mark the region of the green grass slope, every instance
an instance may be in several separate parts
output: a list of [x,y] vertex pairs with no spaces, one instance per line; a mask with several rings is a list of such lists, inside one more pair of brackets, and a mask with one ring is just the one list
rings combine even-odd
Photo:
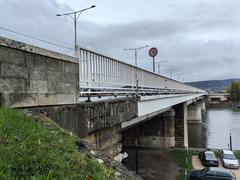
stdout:
[[112,180],[117,179],[112,170],[94,160],[88,152],[79,152],[76,142],[80,140],[68,132],[62,129],[57,125],[48,119],[43,117],[28,115],[22,111],[6,108],[0,108],[0,179],[70,179],[105,180],[110,179]]

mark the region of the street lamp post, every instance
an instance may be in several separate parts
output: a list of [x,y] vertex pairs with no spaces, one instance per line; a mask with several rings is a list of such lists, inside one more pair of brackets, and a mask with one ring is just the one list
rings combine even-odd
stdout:
[[160,64],[163,63],[169,62],[167,60],[165,61],[155,62],[158,66],[158,73],[160,76]]
[[[144,45],[146,46],[136,47],[138,48],[133,48],[123,49],[125,50],[134,51],[135,55],[135,65],[137,68],[137,51],[144,48],[148,47],[148,45]],[[138,69],[136,68],[135,72],[136,84],[136,95],[138,92],[138,78],[137,73]]]
[[171,80],[173,77],[173,70],[170,70]]
[[84,9],[72,12],[62,14],[58,14],[55,16],[60,16],[69,15],[74,21],[74,47],[76,51],[77,49],[77,21],[82,12],[87,11],[85,10],[91,9],[96,7],[95,5],[91,5],[93,6]]
[[147,44],[146,46],[136,47],[138,48],[133,48],[123,49],[125,50],[134,51],[135,55],[135,65],[137,68],[137,51],[144,48],[149,47]]
[[182,76],[183,74],[182,73],[178,73],[178,81],[180,81],[181,74]]

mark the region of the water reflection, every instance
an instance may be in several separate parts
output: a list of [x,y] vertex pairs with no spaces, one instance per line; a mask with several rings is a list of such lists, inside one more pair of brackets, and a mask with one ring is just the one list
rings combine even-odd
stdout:
[[189,138],[189,146],[192,147],[201,148],[201,147],[224,149],[228,148],[229,140],[229,135],[231,131],[233,143],[233,149],[237,149],[240,150],[240,112],[235,111],[231,109],[208,109],[208,110],[202,124],[188,124]]

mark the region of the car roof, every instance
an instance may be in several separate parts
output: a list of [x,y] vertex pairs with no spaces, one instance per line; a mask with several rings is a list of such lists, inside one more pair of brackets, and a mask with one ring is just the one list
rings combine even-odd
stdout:
[[214,152],[210,151],[204,151],[205,154],[214,154]]
[[225,173],[226,173],[232,176],[232,177],[236,177],[234,173],[232,171],[225,169],[217,167],[208,167],[210,171],[218,172]]
[[212,171],[222,172],[231,173],[231,174],[233,173],[229,170],[217,167],[210,167],[208,168]]
[[223,150],[223,153],[226,154],[235,154],[230,150]]

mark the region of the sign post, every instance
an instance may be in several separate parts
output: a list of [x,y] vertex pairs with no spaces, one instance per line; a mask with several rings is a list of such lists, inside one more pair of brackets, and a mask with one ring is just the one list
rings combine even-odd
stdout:
[[149,50],[149,54],[153,59],[153,71],[155,74],[155,57],[158,53],[158,52],[157,48],[154,47]]

